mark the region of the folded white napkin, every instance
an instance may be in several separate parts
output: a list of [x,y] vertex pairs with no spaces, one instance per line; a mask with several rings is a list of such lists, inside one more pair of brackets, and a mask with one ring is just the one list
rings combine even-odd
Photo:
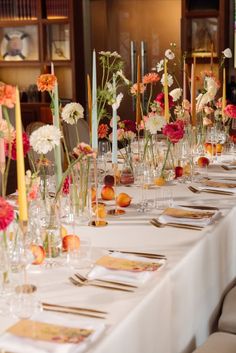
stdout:
[[[180,218],[170,216],[162,214],[159,218],[158,218],[161,223],[177,223],[189,225],[194,225],[202,227],[204,227],[212,223],[213,219],[214,219],[219,216],[220,212],[218,211],[217,210],[213,216],[214,217],[198,219]],[[185,209],[192,211],[194,210],[186,207]],[[182,207],[181,209],[183,209]],[[200,211],[199,209],[198,211]]]
[[[140,285],[144,283],[154,275],[155,271],[147,271],[137,272],[127,271],[115,270],[111,270],[99,265],[95,265],[93,269],[89,272],[88,277],[90,279],[100,279],[114,281],[118,281],[127,283],[135,285]],[[150,259],[143,257],[137,256],[130,254],[125,254],[117,252],[114,252],[108,256],[110,256],[118,258],[122,258],[132,260],[145,262],[154,263],[152,262],[159,263],[162,267],[166,262],[166,260],[154,259]],[[159,266],[158,270],[161,268]]]
[[58,343],[36,340],[16,336],[10,333],[6,332],[0,337],[0,348],[6,351],[10,351],[16,353],[80,353],[87,349],[89,344],[93,342],[101,335],[105,328],[105,325],[102,323],[94,321],[82,319],[78,317],[67,316],[54,313],[43,312],[32,317],[31,320],[44,322],[52,324],[60,325],[68,327],[91,329],[95,331],[92,334],[82,342],[78,344],[66,343]]
[[[220,191],[224,191],[229,192],[236,193],[236,188],[219,187],[207,186],[201,186],[197,187],[200,189],[204,189],[206,188],[211,190]],[[231,180],[218,179],[214,181],[219,182],[221,182],[227,184],[231,184],[234,182]]]

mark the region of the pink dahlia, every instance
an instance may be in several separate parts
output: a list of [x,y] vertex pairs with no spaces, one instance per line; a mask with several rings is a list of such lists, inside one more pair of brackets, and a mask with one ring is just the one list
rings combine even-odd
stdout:
[[0,197],[0,230],[5,230],[12,221],[13,221],[14,217],[14,212],[13,208],[4,198]]

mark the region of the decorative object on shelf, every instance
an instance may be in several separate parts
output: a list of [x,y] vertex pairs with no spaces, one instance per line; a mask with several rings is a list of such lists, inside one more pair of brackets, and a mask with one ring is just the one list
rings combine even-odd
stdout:
[[63,40],[55,40],[53,41],[52,42],[52,52],[51,56],[52,60],[70,60],[69,43],[69,41]]
[[13,60],[14,61],[19,61],[24,60],[27,58],[29,49],[28,46],[28,42],[29,38],[28,34],[20,31],[9,31],[11,32],[5,34],[2,41],[1,46],[1,54],[4,60],[9,61]]

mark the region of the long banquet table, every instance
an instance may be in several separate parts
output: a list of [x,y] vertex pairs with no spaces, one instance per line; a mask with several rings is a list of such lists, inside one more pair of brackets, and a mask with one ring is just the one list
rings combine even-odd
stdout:
[[[200,231],[172,228],[157,228],[149,223],[149,219],[161,212],[157,209],[142,213],[137,213],[137,205],[140,195],[140,190],[136,187],[119,187],[118,191],[126,192],[133,197],[132,203],[124,216],[107,218],[109,223],[107,227],[96,228],[85,226],[78,226],[77,234],[91,238],[94,257],[103,249],[120,249],[153,252],[165,254],[168,260],[164,267],[154,273],[150,280],[131,293],[121,292],[86,286],[80,288],[72,285],[68,279],[69,275],[76,271],[66,267],[47,269],[33,267],[29,270],[30,282],[37,284],[37,295],[42,301],[63,304],[96,308],[109,313],[105,321],[106,329],[98,341],[88,348],[88,352],[99,353],[118,353],[122,352],[137,353],[187,353],[192,352],[194,348],[204,342],[214,327],[223,295],[229,285],[234,281],[236,273],[236,217],[235,196],[229,196],[203,193],[194,195],[185,184],[163,186],[167,189],[172,190],[175,204],[186,204],[219,206],[222,216],[213,223]],[[236,176],[236,172],[231,171],[225,172],[220,167],[212,166],[209,170],[209,175]],[[1,330],[5,329],[15,321],[9,317],[1,317],[0,324]],[[155,190],[150,188],[148,197],[153,198]],[[81,319],[77,315],[78,325]]]

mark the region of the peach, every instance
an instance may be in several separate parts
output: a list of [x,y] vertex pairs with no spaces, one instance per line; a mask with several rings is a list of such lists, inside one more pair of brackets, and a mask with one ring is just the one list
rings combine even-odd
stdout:
[[106,175],[104,178],[104,184],[108,186],[114,186],[114,181],[115,183],[114,176],[110,175]]
[[202,168],[208,166],[210,162],[208,158],[203,156],[201,157],[199,157],[197,162],[198,166]]
[[35,244],[31,244],[30,249],[34,257],[34,259],[32,263],[33,265],[37,265],[42,264],[45,258],[46,254],[45,250],[44,250],[43,246]]
[[205,142],[204,147],[206,152],[211,155],[216,155],[216,144],[206,143]]
[[108,186],[107,185],[103,186],[103,187],[101,191],[101,196],[103,200],[113,200],[115,196],[115,194],[114,190],[112,186]]
[[132,199],[128,194],[124,193],[120,193],[116,198],[116,204],[121,207],[128,207],[130,204]]
[[64,251],[75,250],[79,249],[80,245],[80,239],[77,235],[71,234],[69,234],[64,237],[63,236],[62,242],[62,246]]
[[179,166],[176,166],[175,169],[175,178],[182,177],[183,175],[183,167]]

